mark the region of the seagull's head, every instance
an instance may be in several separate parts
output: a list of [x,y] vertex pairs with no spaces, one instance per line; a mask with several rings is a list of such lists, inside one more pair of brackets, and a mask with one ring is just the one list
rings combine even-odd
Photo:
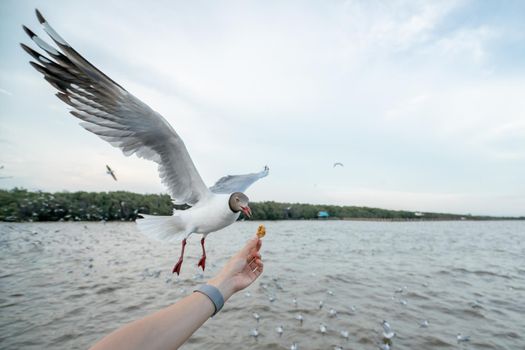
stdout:
[[231,210],[236,213],[240,211],[242,211],[245,216],[249,218],[252,215],[251,210],[248,204],[249,204],[249,199],[244,193],[238,192],[236,192],[230,195],[229,204]]

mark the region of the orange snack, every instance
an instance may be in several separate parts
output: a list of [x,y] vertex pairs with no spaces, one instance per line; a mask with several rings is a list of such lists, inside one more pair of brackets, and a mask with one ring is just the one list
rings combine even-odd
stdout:
[[260,224],[257,230],[257,233],[256,233],[259,238],[260,238],[264,237],[266,233],[266,229],[265,229],[264,225]]

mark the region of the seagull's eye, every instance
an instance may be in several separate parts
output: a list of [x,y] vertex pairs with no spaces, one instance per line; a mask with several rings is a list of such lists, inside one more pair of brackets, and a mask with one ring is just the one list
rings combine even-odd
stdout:
[[236,196],[236,201],[239,202],[239,198],[237,197]]

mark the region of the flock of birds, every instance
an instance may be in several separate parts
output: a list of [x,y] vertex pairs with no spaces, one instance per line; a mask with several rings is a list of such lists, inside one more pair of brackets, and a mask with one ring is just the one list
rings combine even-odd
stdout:
[[[380,323],[381,329],[378,328],[380,341],[377,342],[377,348],[381,350],[391,350],[393,347],[393,343],[396,333],[388,321],[384,320]],[[256,322],[256,326],[250,330],[249,335],[257,340],[260,335],[258,326],[261,320],[261,315],[253,311],[252,316]],[[339,337],[343,343],[334,346],[334,350],[344,350],[343,344],[349,340],[351,333],[347,330],[339,330]],[[305,319],[302,313],[297,313],[295,317],[296,324],[288,326],[291,328],[298,327],[302,327]],[[321,322],[316,332],[322,336],[328,335],[328,326]],[[458,344],[465,343],[470,341],[470,337],[457,332],[456,340]],[[274,330],[278,337],[281,338],[285,332],[286,327],[282,324],[278,324]],[[339,317],[336,309],[331,308],[328,311],[328,317],[333,318]],[[429,328],[430,324],[428,320],[424,319],[419,324],[419,328]],[[293,341],[288,349],[293,350],[299,350],[299,342]],[[407,286],[395,290],[395,294],[406,292]],[[318,311],[324,308],[324,301],[320,299],[318,306]],[[357,310],[356,306],[350,306],[351,314],[356,314]],[[297,307],[297,298],[293,296],[292,303],[295,309]],[[269,295],[269,301],[272,302],[275,300],[275,296]],[[330,289],[326,292],[330,296],[335,295]],[[251,292],[246,292],[246,296],[251,296]],[[406,302],[400,305],[407,305],[406,300],[400,299]],[[266,285],[262,284],[263,288],[266,289]],[[392,300],[397,300],[393,296]]]

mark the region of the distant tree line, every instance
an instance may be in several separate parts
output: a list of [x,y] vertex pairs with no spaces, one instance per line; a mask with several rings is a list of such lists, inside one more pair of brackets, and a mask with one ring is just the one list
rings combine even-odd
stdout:
[[[134,221],[140,214],[165,215],[171,215],[174,209],[185,209],[189,206],[177,206],[173,204],[169,195],[165,194],[138,194],[124,191],[106,192],[59,192],[55,193],[39,192],[34,192],[16,188],[12,190],[0,190],[0,221],[92,221],[111,220]],[[359,219],[382,220],[458,220],[463,219],[476,220],[499,219],[525,219],[525,217],[515,218],[490,217],[434,213],[418,213],[410,211],[397,211],[366,207],[350,206],[319,205],[295,203],[281,203],[269,201],[263,202],[250,203],[253,215],[252,220],[284,220],[317,219],[319,212],[324,211],[329,212],[329,219]]]

